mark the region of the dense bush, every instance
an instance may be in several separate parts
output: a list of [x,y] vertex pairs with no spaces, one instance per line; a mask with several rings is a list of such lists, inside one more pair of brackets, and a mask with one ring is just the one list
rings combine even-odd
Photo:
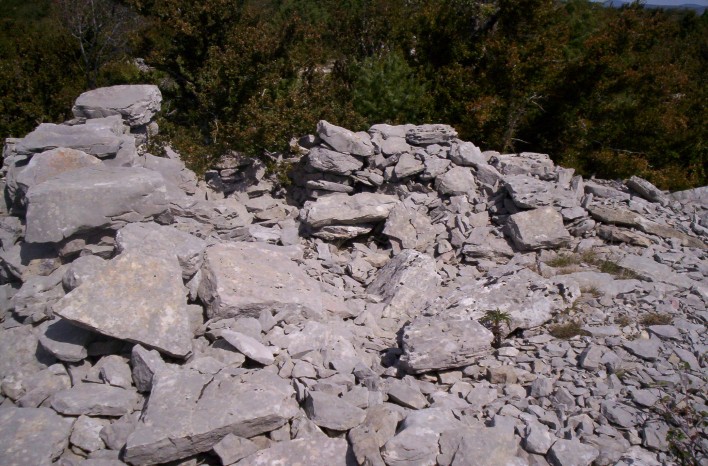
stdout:
[[[48,1],[34,0],[22,3],[12,0],[0,23],[0,136],[21,136],[39,122],[65,118],[72,99],[87,86],[146,80],[160,84],[165,98],[162,126],[165,135],[189,157],[193,166],[202,168],[228,147],[254,154],[285,149],[290,138],[311,132],[319,118],[357,130],[374,123],[442,122],[454,125],[462,137],[491,150],[548,152],[557,161],[585,174],[612,178],[640,174],[664,188],[681,189],[706,183],[708,92],[704,77],[708,55],[708,16],[691,12],[648,10],[637,5],[611,10],[585,0],[262,0],[127,0],[115,3],[124,18],[129,5],[140,17],[126,33],[129,39],[115,46],[91,80],[65,18]],[[125,60],[131,57],[142,57],[157,71],[141,76]]]

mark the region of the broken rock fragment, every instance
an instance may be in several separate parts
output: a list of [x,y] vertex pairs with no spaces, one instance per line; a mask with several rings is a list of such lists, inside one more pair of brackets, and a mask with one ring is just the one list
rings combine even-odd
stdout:
[[61,455],[68,443],[68,439],[72,429],[73,419],[61,417],[49,408],[16,408],[8,407],[0,410],[0,464],[7,466],[46,465],[50,464]]
[[312,228],[318,228],[330,225],[357,225],[380,221],[386,219],[391,211],[398,201],[396,197],[384,194],[366,193],[360,193],[352,196],[345,194],[335,194],[321,198],[314,202],[307,202],[301,213],[302,220]]
[[552,248],[556,248],[569,243],[571,237],[563,224],[562,216],[556,210],[551,207],[545,207],[529,211],[516,213],[509,218],[509,233],[517,248],[523,251]]

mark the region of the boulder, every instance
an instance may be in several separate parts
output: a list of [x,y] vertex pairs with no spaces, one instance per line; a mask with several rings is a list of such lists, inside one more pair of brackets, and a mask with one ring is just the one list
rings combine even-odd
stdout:
[[543,181],[528,175],[514,175],[503,178],[506,189],[517,207],[524,209],[533,209],[546,206],[555,206],[567,208],[572,207],[577,205],[577,200],[570,191],[559,188],[555,183],[547,181]]
[[315,170],[342,175],[349,175],[355,171],[360,170],[364,164],[362,160],[351,155],[331,150],[319,146],[311,149],[307,157],[308,166]]
[[391,211],[384,227],[383,233],[393,240],[397,241],[400,249],[414,249],[423,252],[433,243],[436,237],[436,230],[431,223],[430,218],[426,215],[401,203],[395,206]]
[[312,228],[319,228],[330,225],[357,225],[381,221],[387,218],[390,212],[398,201],[396,197],[384,194],[366,193],[360,193],[352,196],[345,194],[335,194],[321,198],[314,202],[307,202],[301,212],[301,219]]
[[68,441],[72,428],[73,420],[62,417],[50,409],[46,408],[18,408],[8,407],[0,410],[0,464],[6,466],[49,465],[60,456],[68,445]]
[[72,110],[74,116],[90,119],[99,118],[115,115],[119,115],[132,127],[147,125],[161,108],[162,95],[158,87],[154,85],[117,85],[113,86],[95,89],[82,93],[76,100]]
[[308,393],[305,404],[305,411],[310,419],[318,426],[337,431],[345,431],[355,427],[362,423],[366,416],[366,412],[363,410],[334,395],[322,392],[313,391]]
[[472,166],[477,167],[481,165],[486,165],[488,161],[488,156],[482,153],[480,149],[471,142],[460,142],[458,143],[453,143],[450,152],[450,159],[456,164],[462,166]]
[[294,263],[287,254],[288,249],[284,247],[270,246],[257,243],[233,242],[216,244],[207,248],[202,273],[202,280],[199,290],[199,296],[205,304],[209,318],[226,318],[238,316],[258,317],[262,311],[280,312],[285,310],[298,312],[310,317],[316,317],[324,311],[318,284]]
[[508,224],[509,230],[509,235],[518,249],[523,251],[552,248],[556,248],[568,244],[572,238],[564,226],[562,216],[556,210],[551,207],[545,207],[529,211],[520,212],[510,216]]
[[294,393],[289,383],[269,371],[244,372],[237,375],[222,372],[215,375],[209,375],[187,369],[159,371],[156,375],[149,400],[139,423],[128,439],[125,449],[125,461],[131,464],[140,465],[168,462],[210,450],[228,434],[248,438],[277,429],[288,422],[298,411],[298,406],[293,397]]
[[368,134],[364,132],[355,133],[344,128],[329,123],[321,119],[317,126],[317,133],[320,138],[336,151],[347,154],[362,156],[369,156],[374,154],[374,147]]
[[46,326],[44,333],[40,336],[39,341],[42,347],[60,361],[73,362],[80,362],[88,356],[87,345],[94,339],[96,335],[88,330],[78,327],[66,320],[59,319]]
[[650,182],[642,178],[633,175],[629,180],[626,181],[626,185],[644,199],[650,200],[649,201],[663,204],[667,202],[667,198],[665,194]]
[[124,253],[110,261],[98,276],[76,288],[54,305],[54,312],[77,325],[114,338],[142,344],[174,357],[184,358],[190,354],[192,349],[192,333],[186,308],[186,291],[182,283],[182,272],[176,260],[146,255],[137,251]]
[[450,125],[436,124],[425,124],[408,129],[406,133],[406,139],[409,144],[420,146],[426,146],[434,144],[448,144],[457,137],[457,133]]
[[476,184],[474,176],[470,168],[456,166],[436,178],[435,187],[438,192],[444,195],[451,195],[451,196],[467,194],[476,190]]
[[477,321],[451,320],[421,318],[415,320],[409,325],[404,328],[402,340],[403,354],[400,361],[402,366],[407,372],[416,374],[426,372],[462,367],[469,365],[477,358],[490,350],[494,335]]
[[63,173],[30,189],[27,194],[28,209],[26,218],[27,226],[25,238],[26,242],[58,242],[77,233],[99,228],[114,228],[127,223],[147,220],[167,210],[164,179],[157,173],[141,168],[111,167],[96,166],[83,168]]

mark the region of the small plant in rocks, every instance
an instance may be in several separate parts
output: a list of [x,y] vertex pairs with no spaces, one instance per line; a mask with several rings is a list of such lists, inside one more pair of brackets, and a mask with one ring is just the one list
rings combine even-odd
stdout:
[[553,325],[549,330],[549,333],[556,338],[563,339],[568,339],[572,338],[576,336],[586,336],[590,333],[583,329],[581,325],[578,321],[571,321],[565,323]]
[[494,339],[492,344],[494,348],[498,348],[501,346],[503,338],[505,334],[503,327],[509,330],[511,321],[511,317],[509,313],[497,309],[487,311],[485,315],[480,319],[480,323],[490,330],[494,336]]
[[641,324],[645,326],[662,325],[668,325],[672,323],[672,319],[671,315],[664,313],[659,313],[653,312],[643,316],[640,321]]

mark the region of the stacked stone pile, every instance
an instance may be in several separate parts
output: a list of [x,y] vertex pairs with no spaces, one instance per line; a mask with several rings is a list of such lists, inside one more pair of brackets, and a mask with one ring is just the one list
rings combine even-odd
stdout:
[[[708,276],[708,189],[666,194],[639,177],[624,181],[585,180],[542,154],[484,152],[445,125],[377,125],[358,133],[321,121],[315,134],[293,141],[292,185],[282,187],[260,162],[229,152],[199,181],[168,147],[164,158],[145,153],[144,139],[158,130],[151,120],[160,107],[160,92],[153,86],[120,86],[83,93],[73,109],[77,119],[58,125],[43,124],[24,138],[6,141],[3,167],[6,207],[0,221],[0,464],[120,465],[177,464],[268,465],[272,464],[349,465],[670,465],[668,431],[697,426],[672,424],[661,410],[675,403],[682,412],[707,412],[706,372]],[[701,431],[693,451],[707,452],[706,431]]]

